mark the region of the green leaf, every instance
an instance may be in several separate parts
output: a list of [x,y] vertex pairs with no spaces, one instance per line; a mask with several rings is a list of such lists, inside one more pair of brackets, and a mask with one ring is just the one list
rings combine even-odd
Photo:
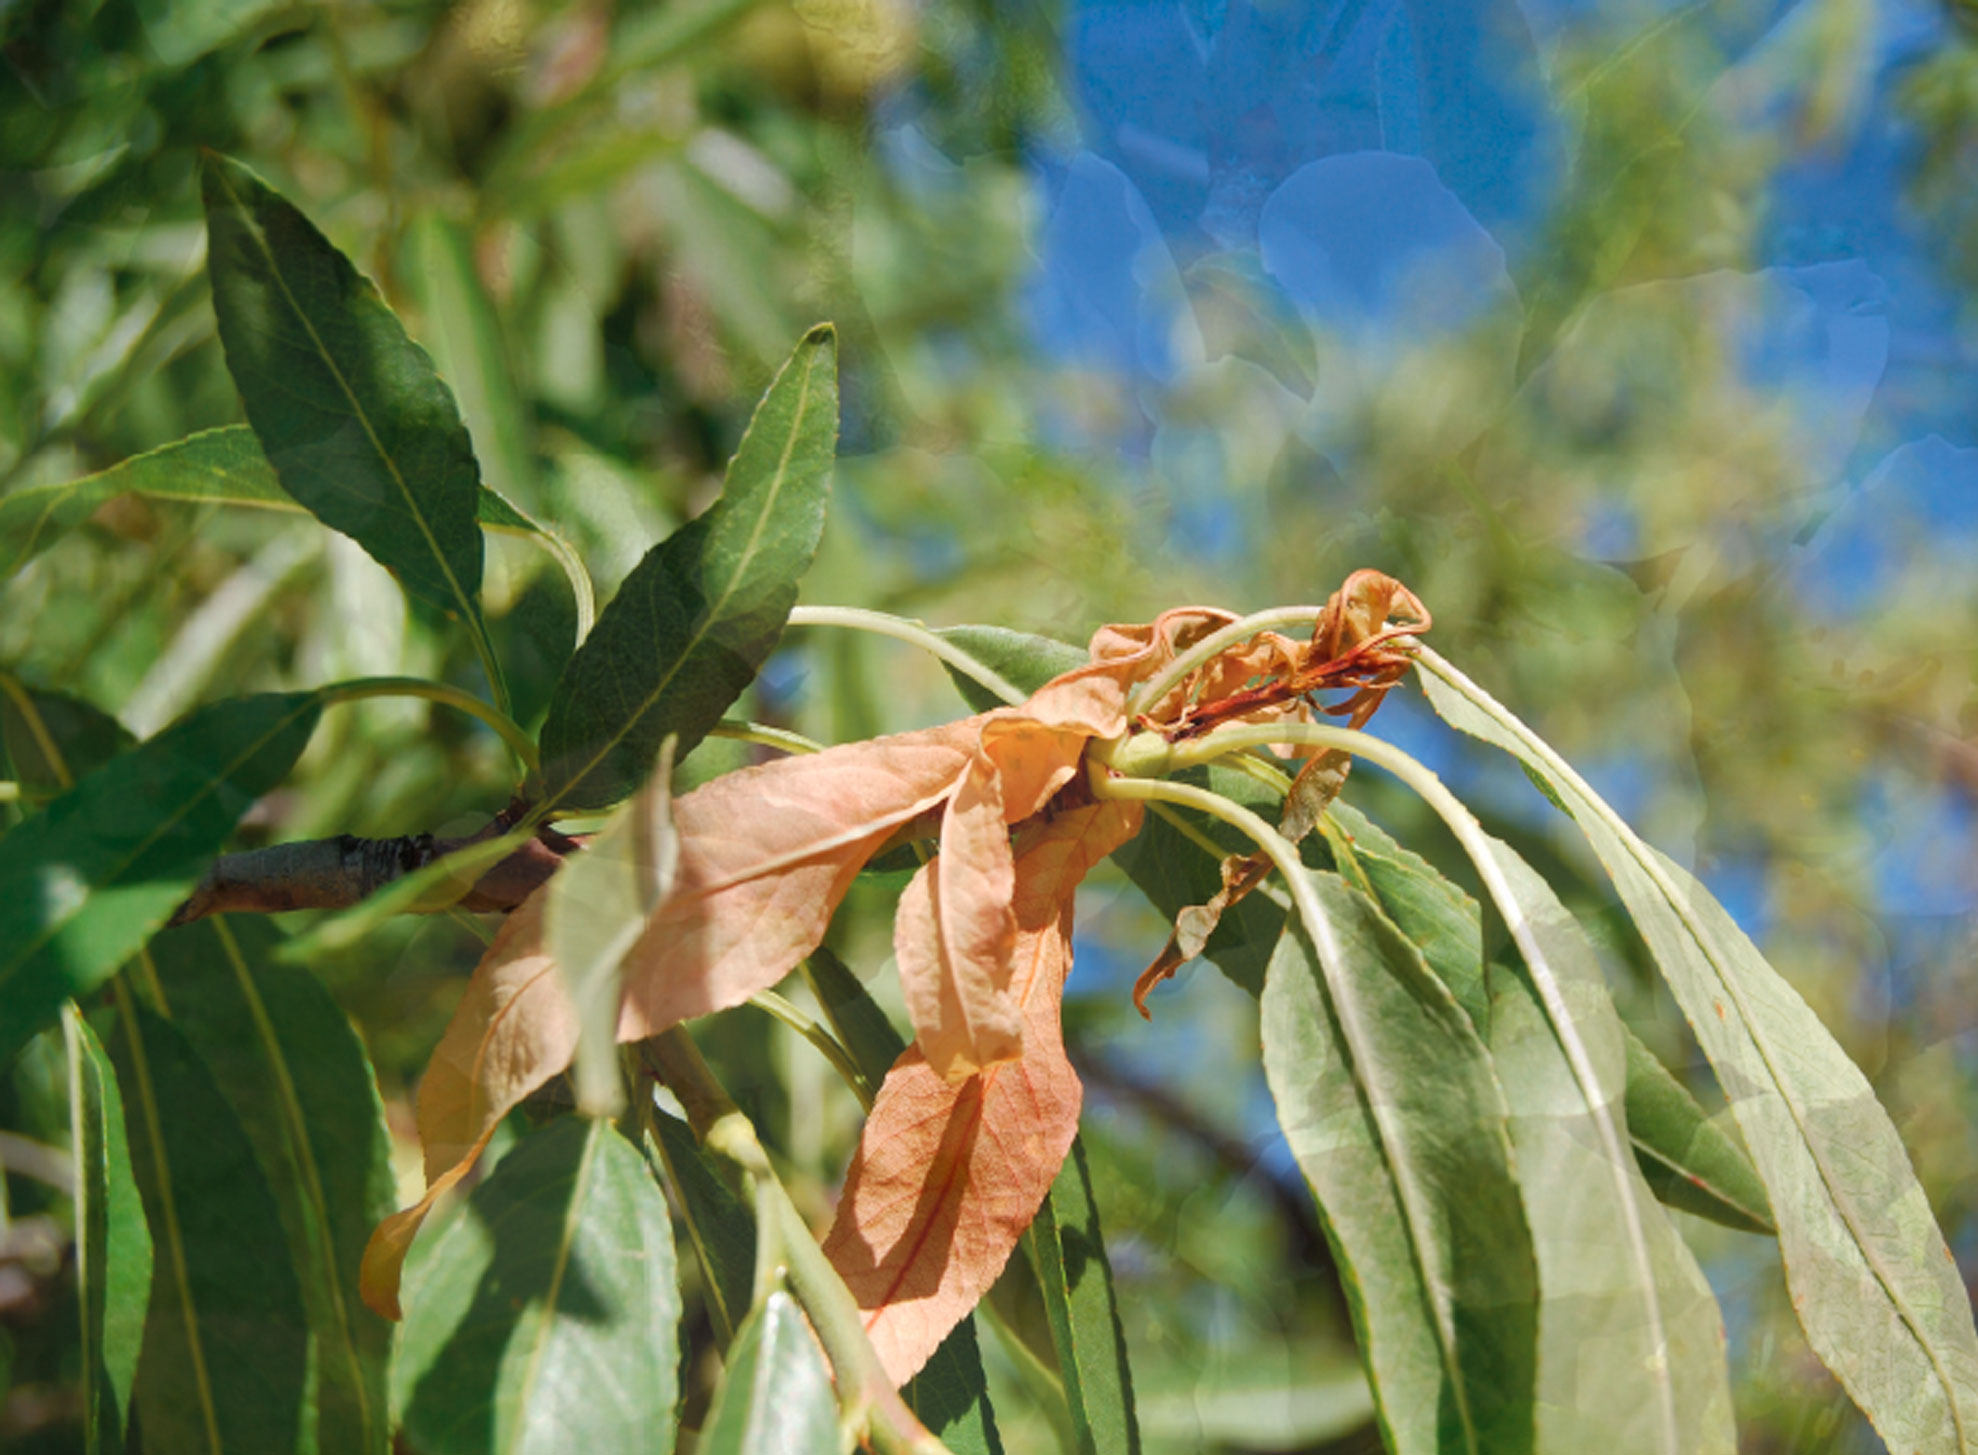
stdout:
[[525,1138],[478,1188],[407,1281],[405,1322],[392,1377],[408,1441],[430,1455],[464,1452],[669,1452],[674,1440],[680,1306],[670,1220],[665,1200],[637,1151],[604,1120],[564,1117]]
[[1432,703],[1451,725],[1507,750],[1548,781],[1605,865],[1714,1068],[1768,1193],[1792,1299],[1811,1344],[1892,1449],[1925,1454],[1978,1449],[1978,1343],[1970,1301],[1895,1129],[1867,1082],[1800,996],[1767,962],[1709,892],[1682,868],[1640,840],[1556,753],[1490,696],[1432,653],[1423,652],[1421,678]]
[[571,660],[553,695],[541,739],[548,802],[571,810],[608,807],[644,780],[664,738],[678,735],[678,757],[685,758],[749,684],[776,646],[821,537],[837,433],[836,339],[830,325],[819,325],[806,335],[769,387],[728,467],[724,491],[714,506],[651,550],[631,573]]
[[227,1101],[186,1039],[172,1024],[124,998],[122,1024],[112,1047],[119,1081],[130,1112],[133,1161],[155,1243],[155,1275],[134,1393],[146,1449],[177,1452],[287,1451],[301,1449],[308,1329],[275,1199],[249,1142]]
[[329,526],[352,537],[397,577],[411,598],[466,621],[500,699],[498,676],[478,604],[484,546],[476,521],[480,471],[452,394],[375,289],[301,212],[239,163],[208,153],[201,173],[209,233],[208,268],[225,357],[253,428],[285,489]]
[[727,1354],[725,1375],[695,1448],[702,1455],[794,1455],[799,1452],[835,1450],[838,1440],[837,1408],[828,1364],[800,1309],[787,1293],[777,1289],[749,1317]]
[[1409,943],[1367,897],[1328,873],[1311,875],[1328,927],[1322,952],[1296,917],[1272,959],[1262,997],[1263,1062],[1288,1144],[1314,1192],[1342,1273],[1390,1449],[1401,1455],[1432,1451],[1519,1452],[1532,1449],[1537,1294],[1531,1241],[1512,1169],[1503,1092],[1469,1018]]
[[753,1209],[727,1184],[717,1162],[703,1150],[686,1122],[655,1109],[653,1149],[660,1158],[679,1203],[685,1227],[705,1276],[704,1288],[710,1318],[723,1342],[734,1340],[752,1304],[757,1235]]
[[372,1068],[354,1029],[322,986],[307,972],[272,967],[281,934],[264,919],[222,917],[167,932],[154,942],[154,961],[177,1027],[204,1062],[248,1137],[275,1198],[308,1322],[312,1403],[304,1415],[321,1451],[383,1452],[391,1442],[386,1380],[391,1327],[365,1307],[357,1291],[359,1264],[372,1228],[397,1205],[389,1138]]
[[33,793],[53,794],[132,747],[136,740],[114,717],[82,699],[16,684],[25,701],[25,705],[0,683],[0,751],[4,751],[6,770],[0,776],[11,776]]
[[[959,647],[1022,690],[1033,693],[1055,677],[1089,662],[1088,649],[1041,636],[992,626],[963,625],[938,630],[935,634]],[[972,711],[982,712],[1006,705],[996,694],[948,664],[944,664],[953,683]]]
[[545,940],[577,1016],[579,1037],[571,1072],[579,1107],[590,1114],[612,1116],[623,1110],[624,1096],[617,1055],[623,961],[671,890],[678,856],[678,838],[671,818],[669,786],[673,767],[673,743],[669,739],[640,790],[593,835],[583,852],[572,856],[549,882],[545,907]]
[[1485,838],[1506,921],[1512,925],[1525,959],[1520,971],[1496,976],[1490,1046],[1510,1107],[1512,1137],[1537,1259],[1541,1290],[1538,1407],[1539,1448],[1550,1453],[1597,1450],[1609,1455],[1729,1455],[1737,1449],[1720,1314],[1702,1272],[1640,1174],[1624,1122],[1627,1044],[1591,943],[1548,885],[1500,841]]
[[30,1035],[54,1020],[64,1000],[91,992],[136,952],[187,895],[243,813],[286,775],[306,744],[321,708],[313,694],[269,694],[223,700],[197,710],[141,746],[103,765],[0,839],[0,1066],[11,1060]]
[[[127,493],[159,501],[268,509],[285,513],[301,513],[304,507],[284,489],[251,426],[236,425],[207,430],[127,459],[100,472],[71,481],[38,486],[0,496],[0,580],[12,574],[111,499]],[[476,516],[484,528],[531,536],[543,536],[543,528],[484,484],[476,496]]]
[[137,0],[135,11],[143,23],[145,44],[165,67],[176,72],[241,33],[270,12],[280,8],[279,0]]
[[109,1058],[86,1021],[71,1003],[64,1016],[70,1074],[72,1144],[76,1167],[75,1220],[76,1272],[83,1351],[81,1402],[87,1455],[112,1455],[125,1449],[128,1411],[151,1296],[153,1245],[130,1156],[122,1099]]
[[1639,1165],[1651,1189],[1663,1203],[1731,1228],[1763,1234],[1776,1234],[1764,1185],[1741,1145],[1704,1112],[1693,1096],[1626,1026],[1626,1119]]
[[1489,1000],[1483,973],[1481,915],[1476,902],[1420,856],[1400,846],[1385,830],[1347,803],[1334,802],[1329,815],[1347,837],[1352,860],[1364,874],[1378,903],[1397,928],[1422,951],[1425,961],[1462,1005],[1481,1035],[1488,1035]]
[[1043,1293],[1079,1455],[1128,1455],[1141,1449],[1127,1352],[1119,1322],[1111,1277],[1082,1143],[1077,1140],[1025,1238]]

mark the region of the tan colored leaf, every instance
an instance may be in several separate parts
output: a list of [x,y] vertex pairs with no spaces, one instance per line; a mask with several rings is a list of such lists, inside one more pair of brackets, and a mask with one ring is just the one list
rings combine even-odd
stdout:
[[1021,832],[1014,860],[1015,968],[1007,992],[1024,1020],[1023,1056],[952,1083],[935,1073],[918,1046],[908,1048],[889,1073],[861,1139],[825,1250],[866,1313],[866,1326],[889,1376],[897,1385],[909,1379],[994,1281],[1048,1191],[1076,1132],[1081,1090],[1063,1050],[1058,1013],[1064,978],[1069,968],[1074,890],[1091,866],[1138,830],[1138,806],[1108,803],[1064,811]]
[[1258,853],[1245,856],[1228,856],[1220,862],[1222,886],[1205,905],[1184,907],[1176,916],[1175,928],[1162,951],[1137,980],[1132,995],[1134,1005],[1144,1019],[1152,1019],[1145,1000],[1151,990],[1174,975],[1183,963],[1203,953],[1224,912],[1240,901],[1269,875],[1273,863],[1266,854]]
[[813,756],[786,758],[724,776],[675,801],[674,818],[680,845],[673,894],[649,923],[626,961],[621,1040],[644,1038],[691,1018],[741,1003],[777,981],[820,941],[832,913],[865,861],[899,826],[938,806],[957,790],[979,741],[983,719],[973,718],[931,729],[837,747]]
[[438,1197],[470,1171],[499,1122],[512,1108],[568,1065],[578,1039],[578,1021],[544,943],[543,922],[546,894],[539,890],[512,913],[483,957],[420,1083],[417,1112],[429,1189],[418,1203],[386,1220],[374,1231],[361,1263],[360,1290],[366,1303],[384,1317],[399,1318],[398,1290],[404,1257],[418,1229]]

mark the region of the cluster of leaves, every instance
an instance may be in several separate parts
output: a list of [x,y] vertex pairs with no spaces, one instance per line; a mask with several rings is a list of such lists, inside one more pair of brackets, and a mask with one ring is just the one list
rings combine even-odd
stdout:
[[[0,545],[17,564],[113,494],[136,491],[262,506],[290,499],[352,538],[473,643],[488,695],[406,678],[217,700],[138,744],[83,704],[5,679],[11,783],[35,808],[0,839],[0,1058],[61,1053],[69,1063],[86,1438],[91,1449],[387,1448],[669,1448],[677,1433],[683,1284],[695,1289],[727,1373],[698,1426],[698,1449],[1001,1448],[971,1309],[1042,1304],[1041,1334],[998,1314],[1040,1366],[1070,1444],[1133,1449],[1137,1415],[1059,1021],[1078,881],[1112,854],[1194,949],[1261,996],[1264,1071],[1338,1263],[1383,1438],[1395,1452],[1735,1449],[1721,1315],[1665,1204],[1776,1236],[1808,1341],[1894,1448],[1957,1452],[1978,1443],[1978,1347],[1969,1304],[1893,1125],[1829,1032],[1699,884],[1636,837],[1551,748],[1419,639],[1428,615],[1398,583],[1367,572],[1327,603],[1242,617],[1195,607],[1098,634],[1086,649],[989,627],[944,632],[814,607],[797,621],[879,624],[947,661],[975,714],[943,726],[774,759],[670,798],[671,765],[717,731],[812,748],[723,717],[770,660],[822,531],[837,424],[835,335],[809,332],[764,395],[715,505],[649,552],[591,626],[586,578],[550,532],[485,487],[450,392],[371,287],[301,214],[239,165],[209,157],[204,175],[215,311],[251,426],[186,439],[97,478],[0,497]],[[388,1135],[363,1044],[271,927],[220,918],[159,934],[251,805],[288,775],[327,706],[408,692],[463,707],[494,729],[518,758],[520,832],[619,804],[582,849],[495,936],[420,1087],[427,1195],[393,1216]],[[1357,729],[1409,669],[1450,724],[1510,753],[1587,836],[1712,1062],[1750,1154],[1712,1122],[1617,1017],[1590,941],[1549,885],[1409,757]],[[819,1243],[683,1025],[750,1000],[780,1006],[872,1109],[828,1235]],[[515,723],[480,599],[483,525],[525,533],[570,566],[581,636],[533,738]],[[820,941],[863,869],[909,860],[894,929],[912,1045]],[[1358,757],[1391,772],[1449,825],[1486,888],[1492,916],[1337,796]],[[413,1241],[441,1194],[463,1182],[519,1103],[573,1060],[580,1111],[523,1135],[435,1232]],[[426,909],[473,878],[446,859],[344,918],[349,935],[415,898]],[[764,994],[800,963],[829,1028]],[[1337,687],[1353,727],[1324,725],[1310,694]],[[676,1217],[700,1270],[675,1255]]]

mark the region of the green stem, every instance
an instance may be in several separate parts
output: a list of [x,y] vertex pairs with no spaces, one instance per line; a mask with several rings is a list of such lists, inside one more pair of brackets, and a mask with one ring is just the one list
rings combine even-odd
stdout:
[[724,719],[708,732],[710,736],[757,744],[791,754],[813,754],[824,751],[824,745],[795,732],[749,721]]
[[704,1148],[746,1173],[759,1225],[775,1220],[790,1287],[804,1307],[836,1373],[840,1399],[854,1428],[861,1427],[882,1455],[949,1455],[948,1448],[926,1430],[899,1397],[868,1338],[859,1306],[825,1256],[774,1171],[749,1119],[730,1100],[685,1029],[677,1026],[644,1043],[662,1080],[678,1096]]
[[918,623],[884,613],[859,608],[819,606],[793,608],[788,621],[791,626],[829,626],[866,631],[903,641],[929,652],[1011,704],[1021,703],[1030,696],[961,648]]
[[474,716],[497,733],[511,750],[531,780],[541,775],[535,742],[505,710],[459,688],[425,679],[401,677],[379,677],[348,680],[318,689],[317,694],[325,706],[383,697],[419,697],[438,702]]
[[1164,669],[1135,689],[1129,700],[1127,714],[1129,721],[1163,698],[1196,669],[1229,646],[1277,626],[1305,624],[1316,621],[1324,613],[1325,607],[1290,606],[1271,609],[1242,618],[1204,638],[1179,656]]
[[784,997],[772,991],[761,991],[750,997],[749,1003],[773,1017],[805,1039],[824,1057],[858,1098],[866,1111],[870,1113],[874,1100],[874,1092],[844,1046],[817,1022]]

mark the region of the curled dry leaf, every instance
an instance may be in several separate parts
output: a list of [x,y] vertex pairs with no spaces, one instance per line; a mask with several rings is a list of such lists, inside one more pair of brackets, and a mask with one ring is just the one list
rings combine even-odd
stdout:
[[1082,1088],[1063,1051],[1059,1020],[1060,997],[1070,964],[1074,890],[1092,866],[1138,831],[1139,806],[1108,802],[1063,811],[1019,834],[1010,903],[1016,923],[1015,971],[1008,990],[1024,1026],[1021,1057],[951,1082],[933,1069],[919,1046],[908,1047],[883,1083],[847,1180],[825,1251],[864,1311],[867,1330],[890,1378],[898,1385],[908,1380],[993,1283],[1047,1193],[1076,1134]]

